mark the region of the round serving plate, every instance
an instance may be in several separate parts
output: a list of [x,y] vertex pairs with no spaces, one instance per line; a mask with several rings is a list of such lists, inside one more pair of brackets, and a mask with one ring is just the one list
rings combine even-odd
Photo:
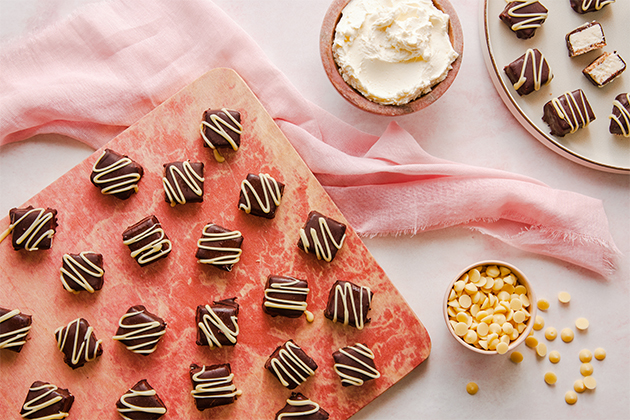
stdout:
[[[505,0],[484,0],[480,2],[481,34],[485,61],[493,83],[503,101],[514,116],[535,138],[555,152],[572,161],[597,170],[616,173],[630,174],[630,138],[610,134],[608,129],[614,100],[619,93],[630,92],[630,69],[602,88],[596,87],[582,74],[582,70],[603,53],[617,51],[630,68],[630,43],[628,39],[628,23],[630,19],[630,2],[622,0],[608,5],[599,11],[580,15],[571,9],[569,0],[541,0],[542,4],[549,10],[548,17],[532,38],[525,40],[519,39],[498,17],[507,4]],[[587,126],[563,137],[551,135],[549,128],[542,118],[544,104],[554,98],[579,88],[583,90],[597,118]],[[538,48],[547,60],[554,76],[551,82],[537,91],[525,96],[518,95],[503,69],[507,65],[525,53],[528,48]],[[565,39],[566,34],[581,25],[594,20],[602,25],[607,44],[604,48],[573,58],[569,57]]]

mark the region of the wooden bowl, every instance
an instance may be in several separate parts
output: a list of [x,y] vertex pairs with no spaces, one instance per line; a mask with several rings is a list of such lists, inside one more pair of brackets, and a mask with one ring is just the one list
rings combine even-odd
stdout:
[[391,116],[403,115],[413,113],[425,108],[441,97],[447,90],[453,82],[460,68],[463,52],[463,34],[460,22],[456,13],[449,0],[433,0],[434,5],[449,16],[449,35],[453,48],[460,55],[452,64],[452,68],[445,79],[439,83],[428,93],[406,104],[400,105],[385,105],[374,102],[368,99],[348,84],[339,73],[339,69],[333,57],[332,46],[336,27],[341,17],[342,11],[351,0],[333,0],[324,18],[320,34],[320,54],[325,71],[332,84],[343,97],[358,108],[376,114]]

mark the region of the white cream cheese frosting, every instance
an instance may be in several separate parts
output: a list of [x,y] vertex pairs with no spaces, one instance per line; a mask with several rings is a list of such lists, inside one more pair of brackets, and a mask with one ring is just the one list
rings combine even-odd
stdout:
[[336,27],[333,43],[333,54],[343,79],[370,100],[387,105],[401,105],[409,102],[428,92],[437,84],[446,78],[447,74],[458,55],[452,46],[448,34],[449,16],[436,8],[431,0],[351,0],[342,12],[342,16]]

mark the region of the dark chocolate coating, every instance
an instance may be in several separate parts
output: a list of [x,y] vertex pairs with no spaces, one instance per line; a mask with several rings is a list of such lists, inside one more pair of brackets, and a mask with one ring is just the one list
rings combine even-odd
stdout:
[[523,70],[523,66],[525,66],[524,76],[526,80],[516,91],[520,96],[527,95],[535,91],[536,86],[534,76],[536,70],[537,76],[542,61],[542,70],[540,76],[540,85],[542,86],[549,82],[551,76],[550,68],[546,59],[538,49],[532,49],[533,54],[528,51],[504,68],[506,74],[513,85],[519,81]]
[[[307,355],[304,351],[291,340],[289,340],[275,349],[266,362],[264,367],[272,373],[281,383],[289,389],[294,389],[308,378],[318,367],[314,360]],[[311,372],[305,369],[302,364],[306,365]],[[274,365],[279,366],[277,374]],[[295,359],[299,359],[302,363],[297,363]],[[285,351],[289,353],[290,357],[284,353]],[[285,384],[282,383],[282,378],[287,383]]]
[[[293,392],[284,407],[276,413],[275,419],[278,420],[282,413],[301,413],[310,411],[316,407],[315,405],[304,405],[303,401],[308,401],[309,399],[302,394]],[[319,410],[314,413],[306,415],[299,415],[283,418],[294,418],[302,420],[327,420],[330,414],[320,407]],[[296,404],[291,404],[292,400],[294,402],[299,402]]]
[[617,95],[615,99],[617,101],[622,105],[623,110],[617,107],[618,106],[613,106],[612,112],[612,116],[616,116],[616,120],[612,118],[610,122],[609,131],[612,134],[618,135],[622,135],[630,133],[630,105],[629,100],[628,93],[622,93]]
[[[32,316],[20,312],[20,313],[10,318],[0,322],[0,349],[10,350],[19,353],[25,344],[15,345],[11,345],[11,343],[18,342],[26,340],[27,336],[22,335],[29,332],[27,331],[18,332],[22,329],[32,325]],[[0,318],[13,310],[0,307]]]
[[[111,149],[105,149],[104,154],[97,162],[95,168],[98,170],[114,165],[121,160],[126,158],[132,160],[129,164],[121,167],[103,176],[99,177],[98,182],[94,179],[100,174],[93,170],[90,176],[90,180],[94,185],[102,190],[108,188],[114,190],[119,188],[112,188],[115,184],[120,184],[120,177],[127,177],[132,174],[138,174],[140,178],[135,183],[137,184],[143,176],[144,171],[142,166],[127,156],[119,154]],[[125,200],[132,196],[135,192],[134,188],[123,191],[117,192],[110,194],[119,199]]]
[[[87,356],[91,359],[101,356],[103,350],[93,331],[88,335],[89,323],[82,317],[77,320],[73,321],[64,327],[55,331],[55,337],[59,346],[64,345],[59,349],[64,355],[64,362],[73,369],[81,368],[88,360]],[[81,347],[86,346],[87,350]],[[73,358],[77,358],[76,362]]]
[[[281,200],[285,185],[269,176],[269,184],[264,184],[260,176],[251,173],[247,175],[246,180],[249,184],[243,183],[240,192],[238,205],[240,209],[247,212],[246,208],[251,207],[249,214],[269,219],[274,219],[278,205],[274,201],[274,197],[279,201]],[[276,182],[280,193],[278,197],[274,183]],[[257,195],[263,204],[262,207],[256,197]]]
[[[102,289],[104,281],[103,276],[96,276],[92,274],[96,271],[82,258],[81,254],[66,254],[76,263],[70,264],[64,259],[62,259],[62,269],[61,274],[69,288],[77,292],[88,290],[82,285],[75,280],[80,280],[89,284],[95,291]],[[85,257],[88,261],[102,269],[103,267],[103,258],[102,254],[89,252],[84,254]]]
[[[218,406],[230,404],[234,403],[238,397],[237,395],[227,397],[222,395],[232,393],[224,388],[233,385],[233,381],[227,379],[231,374],[231,368],[230,364],[221,364],[209,366],[200,366],[196,364],[190,364],[190,377],[194,391],[200,385],[200,392],[195,396],[193,393],[196,408],[200,411]],[[211,382],[202,379],[217,379],[219,378],[226,378],[225,381],[217,381]],[[195,380],[195,375],[203,371],[197,378],[201,380]]]
[[[582,72],[590,82],[594,85],[598,87],[602,87],[611,81],[624,72],[626,68],[626,64],[624,60],[616,52],[610,53],[605,53],[600,56],[585,68]],[[593,71],[603,65],[604,62],[608,60],[608,58],[613,56],[617,58],[622,64],[622,68],[612,72],[609,71],[606,78],[604,80],[598,81],[592,74]],[[608,67],[605,64],[604,67]]]
[[[557,98],[561,107],[568,116],[572,123],[577,123],[576,127],[574,131],[585,126],[591,121],[595,120],[595,116],[591,107],[586,97],[580,88],[575,91],[562,95]],[[572,132],[572,128],[567,119],[561,117],[556,110],[552,100],[546,103],[543,108],[543,115],[542,119],[550,126],[551,134],[562,137],[567,134]],[[572,96],[575,100],[568,100],[567,96]],[[585,118],[588,114],[588,119]],[[575,105],[577,103],[577,110]]]
[[[147,246],[152,243],[160,240],[161,235],[160,232],[154,232],[149,235],[136,242],[127,245],[132,253],[135,251],[147,247],[147,249],[134,257],[140,266],[145,266],[166,257],[171,250],[171,246],[170,242],[166,242],[160,243],[156,249]],[[123,242],[149,231],[151,228],[161,229],[162,227],[158,219],[153,215],[146,217],[128,228],[122,234]],[[164,252],[164,254],[150,261],[143,261],[142,259],[158,252]],[[162,241],[169,239],[164,231]]]
[[[570,57],[574,57],[578,55],[584,54],[597,48],[601,48],[606,46],[606,42],[604,33],[600,23],[593,21],[592,22],[588,22],[580,26],[566,34],[565,40]],[[599,26],[601,30],[602,36],[601,42],[592,45],[587,49],[583,49],[583,51],[577,51],[574,47],[570,40],[570,37],[575,34],[593,27],[594,26]]]
[[[499,16],[500,19],[513,31],[519,39],[527,39],[533,37],[535,34],[537,27],[531,28],[525,28],[514,31],[511,26],[530,19],[536,15],[542,13],[547,13],[548,11],[539,1],[520,7],[523,3],[518,1],[514,1],[507,4],[506,6]],[[543,17],[534,21],[534,23],[541,25],[546,21]],[[510,16],[509,12],[518,7],[519,8],[512,13],[520,16]]]
[[[10,224],[12,225],[23,217],[23,219],[13,227],[12,234],[12,243],[14,250],[25,249],[32,246],[38,241],[36,248],[40,250],[48,249],[52,248],[53,236],[56,231],[57,223],[57,210],[50,208],[46,208],[43,212],[37,211],[33,211],[25,217],[25,215],[34,209],[32,205],[22,209],[12,208],[9,212]],[[39,224],[26,237],[22,238],[25,232],[30,229],[33,224],[42,218],[47,218],[49,214],[53,214],[51,218],[43,224]],[[49,230],[53,231],[53,235],[47,235],[40,240],[43,234]]]
[[[244,238],[240,235],[234,239],[218,240],[210,240],[213,238],[207,238],[202,235],[201,241],[203,240],[205,246],[209,246],[215,248],[227,248],[240,249]],[[229,256],[235,254],[231,251],[227,251],[198,248],[196,255],[197,260],[209,260]],[[234,232],[230,230],[218,225],[210,223],[204,227],[205,232],[212,234],[217,234]],[[232,270],[234,264],[222,264],[220,261],[215,264],[210,264],[220,269],[228,272]]]
[[304,238],[300,238],[297,244],[298,248],[308,253],[316,254],[319,259],[326,259],[324,255],[317,255],[317,248],[312,236],[314,231],[317,240],[325,251],[330,249],[330,262],[334,259],[338,251],[332,242],[326,230],[321,227],[320,222],[320,218],[324,219],[325,223],[329,228],[332,235],[332,239],[339,244],[344,236],[346,231],[346,225],[327,217],[316,211],[311,211],[308,215],[303,229],[308,243],[304,244]]
[[[145,378],[137,383],[116,402],[116,406],[119,411],[125,410],[120,414],[124,414],[127,417],[134,420],[153,420],[158,419],[163,416],[163,413],[153,413],[140,410],[142,407],[149,408],[162,408],[165,413],[167,408],[157,393],[153,395],[141,395],[127,396],[135,394],[132,391],[154,391]],[[131,405],[139,407],[139,409],[128,411],[129,407],[125,405],[125,402]]]
[[[237,146],[237,148],[240,147],[241,135],[237,132],[229,128],[234,125],[233,122],[226,114],[223,110],[209,110],[204,111],[203,120],[209,124],[216,127],[219,124],[218,130],[223,129],[234,142]],[[222,136],[210,128],[204,125],[203,132],[206,137],[216,149],[233,150],[232,145]],[[228,110],[229,113],[236,121],[241,122],[241,116],[239,112],[234,110]],[[216,125],[212,122],[211,116],[215,115],[222,120],[226,122],[224,123],[220,122]],[[204,142],[204,147],[209,147],[205,142]]]
[[[341,366],[337,366],[339,372],[365,382],[374,379],[374,378],[363,373],[360,371],[367,371],[371,368],[376,371],[375,363],[373,359],[359,352],[353,346],[348,346],[334,352],[333,357],[335,364],[347,366],[355,369],[348,368]],[[342,386],[346,387],[354,385],[342,380]],[[342,350],[352,356],[350,357],[342,352]],[[365,365],[370,366],[367,369]]]
[[[338,280],[334,284],[330,290],[326,308],[324,312],[325,317],[335,322],[340,322],[357,328],[370,322],[372,320],[368,318],[368,312],[371,307],[371,300],[374,294],[369,288],[363,288],[351,282]],[[340,287],[343,293],[337,292],[338,286]],[[335,307],[337,311],[337,320],[335,321]],[[356,308],[357,312],[356,317],[353,308]],[[344,318],[347,311],[348,319]],[[349,287],[351,293],[347,293]],[[344,310],[345,307],[349,310]]]
[[[206,336],[199,326],[200,323],[204,324],[207,329],[212,333],[221,346],[233,346],[237,343],[229,340],[227,336],[210,320],[214,320],[205,305],[198,305],[196,312],[197,338],[196,343],[200,346],[217,346],[217,343],[210,344]],[[231,331],[235,331],[235,327],[232,321],[231,317],[238,317],[239,311],[239,306],[235,298],[226,299],[219,301],[215,301],[209,306],[222,323]]]
[[[307,294],[301,293],[287,292],[287,287],[293,288],[308,289],[308,281],[286,276],[279,276],[269,275],[265,287],[265,293],[263,299],[263,311],[273,317],[280,316],[291,318],[297,318],[303,315],[304,311],[300,309],[277,308],[268,306],[264,303],[271,303],[275,300],[283,300],[300,303],[301,302],[306,302]],[[282,285],[284,289],[273,288],[274,285]],[[279,291],[271,291],[273,290],[281,290]]]
[[[31,419],[40,419],[45,417],[58,415],[62,413],[68,413],[72,406],[74,401],[74,396],[66,389],[59,388],[47,382],[39,381],[35,381],[30,388],[20,412],[22,418]],[[34,410],[35,407],[45,405],[45,403],[59,397],[60,400],[39,410]],[[45,388],[36,389],[41,387]]]
[[[581,14],[598,11],[598,8],[602,2],[603,4],[599,10],[604,7],[610,3],[605,0],[570,0],[570,5],[573,10],[578,13]],[[589,6],[584,8],[583,6]]]
[[[168,163],[164,165],[164,175],[166,182],[170,187],[170,191],[168,193],[165,185],[165,201],[174,205],[178,203],[182,204],[181,201],[185,203],[199,203],[203,202],[203,198],[204,182],[198,179],[186,169],[184,163],[180,161]],[[203,179],[204,168],[204,164],[200,162],[190,162],[190,167],[199,177]],[[189,183],[196,186],[200,191],[200,195],[190,187]],[[178,191],[181,190],[181,197]],[[170,192],[171,198],[168,197]]]
[[[164,320],[158,316],[150,312],[142,305],[136,305],[128,309],[127,314],[138,312],[137,314],[127,317],[122,320],[122,324],[130,327],[125,327],[119,326],[116,332],[116,339],[127,347],[137,347],[135,352],[145,356],[151,353],[151,351],[157,347],[158,342],[151,343],[161,338],[166,328],[166,324]],[[157,325],[147,329],[147,326],[137,326],[140,324],[147,324],[154,323]]]

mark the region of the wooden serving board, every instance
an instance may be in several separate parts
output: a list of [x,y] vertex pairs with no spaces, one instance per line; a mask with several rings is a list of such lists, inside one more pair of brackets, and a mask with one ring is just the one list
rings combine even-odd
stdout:
[[[350,417],[425,360],[430,352],[430,339],[425,328],[349,226],[345,244],[331,264],[297,249],[298,233],[311,209],[344,223],[348,223],[243,80],[231,69],[214,69],[186,87],[105,146],[128,156],[143,165],[145,172],[137,193],[125,202],[103,194],[88,181],[92,166],[102,153],[101,149],[24,204],[58,209],[58,226],[51,251],[14,251],[9,237],[0,246],[0,306],[33,314],[33,327],[22,353],[0,350],[0,418],[16,418],[32,382],[42,379],[68,389],[76,397],[69,419],[119,419],[115,404],[119,397],[138,381],[147,378],[169,409],[164,419],[201,419],[205,418],[272,419],[291,394],[263,365],[275,348],[291,338],[320,365],[314,376],[295,389],[321,405],[336,420]],[[233,404],[198,412],[192,399],[189,364],[230,363],[242,396]],[[195,310],[198,305],[233,297],[240,305],[238,345],[214,349],[196,346]],[[269,274],[288,275],[309,280],[309,308],[316,320],[273,318],[262,312],[263,287]],[[142,305],[168,322],[167,332],[154,353],[146,357],[132,353],[113,339],[119,319],[132,305]],[[362,330],[329,321],[323,315],[329,289],[338,278],[367,286],[375,293],[370,314],[372,321]],[[244,129],[240,150],[218,164],[199,136],[199,126],[204,110],[224,107],[240,110]],[[195,251],[204,225],[212,222],[244,233],[242,260],[229,273],[196,262]],[[124,229],[150,214],[156,215],[174,245],[169,257],[142,268],[130,256],[121,236]],[[164,163],[188,159],[205,163],[205,202],[173,207],[165,202],[162,180]],[[86,318],[104,344],[102,357],[74,371],[66,365],[56,345],[54,330],[79,317]],[[286,185],[283,200],[274,220],[259,218],[237,210],[240,182],[250,173],[268,173]],[[63,254],[95,251],[104,255],[105,283],[101,291],[76,295],[63,290],[59,275]],[[376,364],[382,376],[359,387],[343,388],[333,368],[332,353],[342,346],[365,343],[374,351]],[[8,216],[0,222],[1,231],[9,225]]]

